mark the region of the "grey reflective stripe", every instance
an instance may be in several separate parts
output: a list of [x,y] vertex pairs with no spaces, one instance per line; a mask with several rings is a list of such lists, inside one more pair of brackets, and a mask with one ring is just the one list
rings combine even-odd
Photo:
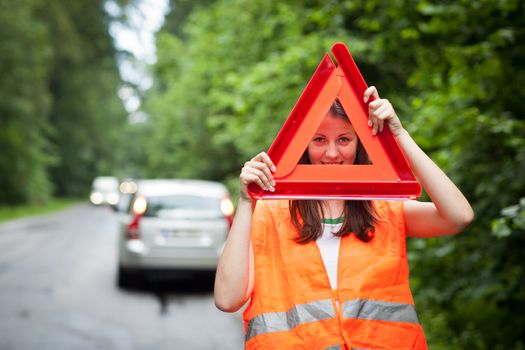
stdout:
[[288,331],[301,324],[306,323],[319,321],[336,317],[331,298],[304,304],[299,304],[285,312],[266,313],[258,315],[248,321],[248,328],[246,336],[246,341],[255,336],[266,333],[271,332]]
[[414,305],[401,303],[380,301],[373,300],[355,299],[343,303],[343,318],[354,318],[370,320],[377,320],[397,322],[415,323],[419,323],[419,322]]
[[326,348],[323,350],[343,350],[343,349],[340,344],[335,344],[337,345],[333,345]]

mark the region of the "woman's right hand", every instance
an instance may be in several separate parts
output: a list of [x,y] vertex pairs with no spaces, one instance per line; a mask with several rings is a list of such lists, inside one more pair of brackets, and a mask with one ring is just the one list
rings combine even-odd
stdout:
[[262,189],[273,192],[275,184],[272,173],[274,173],[277,169],[269,157],[265,152],[261,152],[250,160],[245,163],[240,175],[240,192],[241,200],[252,201],[252,199],[248,192],[248,184],[253,183],[259,185]]

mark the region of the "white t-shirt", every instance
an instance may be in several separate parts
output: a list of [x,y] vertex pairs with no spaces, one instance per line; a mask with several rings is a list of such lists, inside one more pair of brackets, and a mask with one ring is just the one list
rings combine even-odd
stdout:
[[326,223],[322,223],[322,234],[316,241],[322,257],[326,272],[327,272],[332,289],[337,289],[337,274],[339,250],[341,238],[333,234],[334,232],[338,232],[342,225],[343,218],[338,218],[336,219],[328,219]]

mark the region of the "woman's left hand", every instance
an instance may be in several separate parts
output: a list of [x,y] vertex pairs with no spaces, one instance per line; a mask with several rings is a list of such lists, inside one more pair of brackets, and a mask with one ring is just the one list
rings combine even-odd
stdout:
[[367,103],[371,96],[375,99],[369,103],[369,117],[368,124],[372,129],[373,136],[384,129],[385,122],[394,136],[395,137],[399,136],[403,131],[403,127],[391,103],[386,99],[381,99],[378,94],[377,90],[374,86],[370,86],[364,93],[364,102]]

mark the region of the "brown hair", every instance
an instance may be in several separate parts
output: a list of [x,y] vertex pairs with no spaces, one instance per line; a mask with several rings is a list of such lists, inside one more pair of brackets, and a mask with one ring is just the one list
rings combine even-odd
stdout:
[[[324,217],[324,212],[321,200],[290,200],[290,213],[293,226],[297,228],[299,232],[299,237],[295,238],[296,242],[303,244],[316,240],[322,234],[322,229],[321,222]],[[340,230],[333,234],[341,237],[354,233],[360,241],[368,242],[373,238],[374,226],[377,220],[371,201],[367,200],[346,200],[344,204],[344,221]],[[354,164],[370,164],[369,159],[363,146],[359,139],[358,142]],[[348,119],[346,114],[339,101],[335,100],[330,109],[329,113],[335,117]],[[305,151],[300,159],[299,164],[311,164],[307,151]]]

